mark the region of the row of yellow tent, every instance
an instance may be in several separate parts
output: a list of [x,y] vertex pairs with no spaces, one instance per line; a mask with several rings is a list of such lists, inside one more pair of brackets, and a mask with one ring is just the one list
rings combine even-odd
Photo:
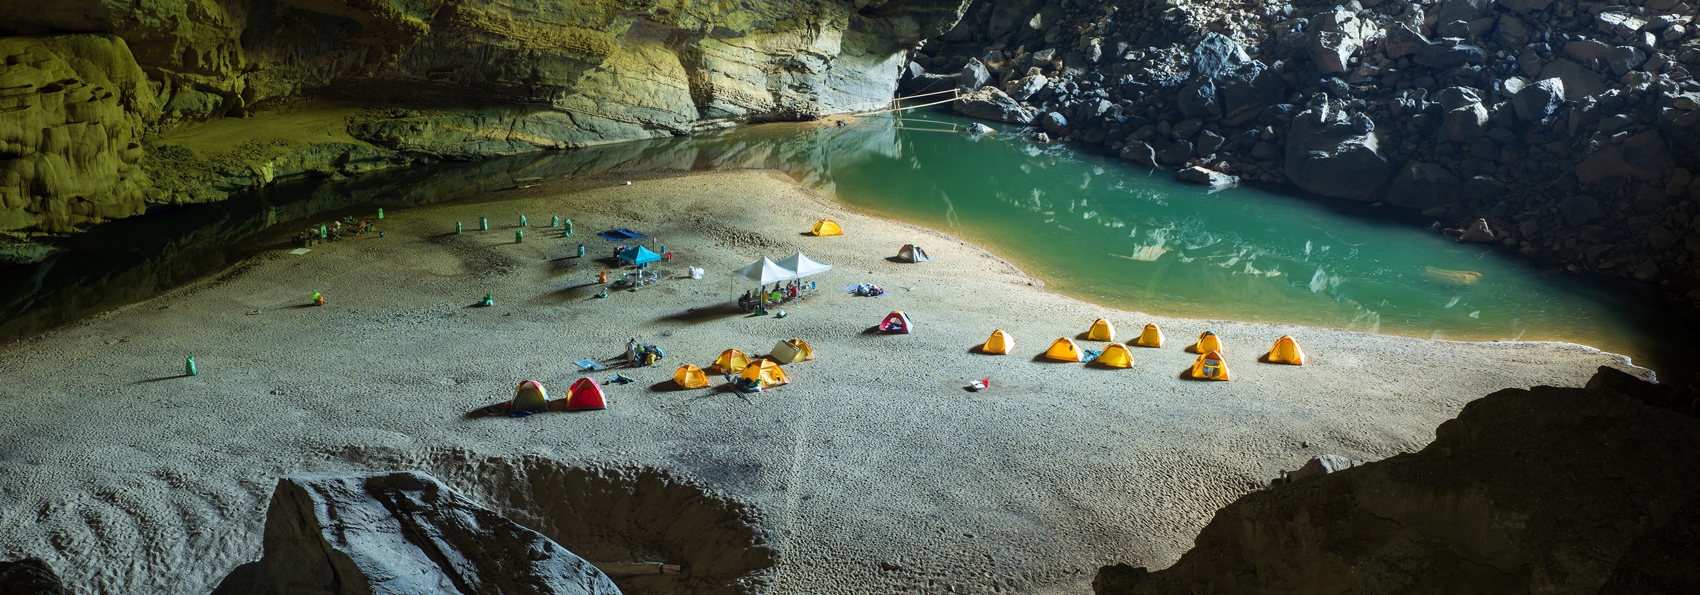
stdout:
[[[740,378],[757,383],[763,388],[786,384],[790,381],[778,364],[816,359],[812,348],[803,339],[780,340],[766,357],[752,360],[739,349],[724,350],[710,367],[720,374],[740,374]],[[675,373],[673,381],[682,388],[700,388],[708,386],[707,374],[700,368],[691,364],[684,364]]]
[[[1221,355],[1225,350],[1218,336],[1206,330],[1189,350],[1201,354],[1192,367],[1192,376],[1199,379],[1229,380],[1230,373]],[[1303,365],[1303,351],[1292,337],[1285,335],[1276,340],[1266,359],[1272,363]],[[1072,339],[1066,337],[1056,339],[1043,355],[1047,358],[1060,361],[1082,362],[1085,358],[1085,351]],[[1134,359],[1127,346],[1121,343],[1111,342],[1094,361],[1105,366],[1128,368],[1133,365]],[[1008,332],[1000,329],[993,332],[981,349],[985,354],[1009,354],[1013,349],[1013,338]],[[1135,344],[1147,347],[1160,347],[1163,341],[1162,331],[1154,324],[1148,324]],[[1113,330],[1108,321],[1101,319],[1095,322],[1087,334],[1088,339],[1113,341]]]

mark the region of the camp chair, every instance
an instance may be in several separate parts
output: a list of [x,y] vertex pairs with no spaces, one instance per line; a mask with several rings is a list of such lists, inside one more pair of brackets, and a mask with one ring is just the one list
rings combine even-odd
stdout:
[[1268,355],[1268,362],[1296,365],[1302,365],[1304,361],[1304,354],[1301,348],[1291,336],[1285,335],[1276,340]]

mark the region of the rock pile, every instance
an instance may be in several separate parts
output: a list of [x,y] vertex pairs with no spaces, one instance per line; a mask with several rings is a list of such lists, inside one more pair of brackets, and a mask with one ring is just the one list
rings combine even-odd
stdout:
[[[946,79],[978,98],[996,98],[998,120],[1031,123],[1045,138],[1101,145],[1138,164],[1183,170],[1195,166],[1252,182],[1287,184],[1324,197],[1373,202],[1438,221],[1437,229],[1475,229],[1468,240],[1495,243],[1547,266],[1672,285],[1673,292],[1700,303],[1700,106],[1700,39],[1692,0],[1630,0],[1574,3],[1545,0],[1354,0],[1346,3],[1243,0],[1126,0],[1111,2],[1031,0],[976,4],[953,30],[923,47],[903,72],[903,92],[939,88]],[[959,103],[957,110],[980,118],[988,112],[978,101]],[[962,71],[961,78],[932,74]]]

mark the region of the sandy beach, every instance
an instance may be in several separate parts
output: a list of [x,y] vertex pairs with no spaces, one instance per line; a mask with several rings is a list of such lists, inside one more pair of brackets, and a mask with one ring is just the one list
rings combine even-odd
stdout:
[[[595,562],[681,564],[681,576],[616,578],[629,592],[892,593],[1082,593],[1103,563],[1164,567],[1174,562],[1217,508],[1320,453],[1371,461],[1420,448],[1467,402],[1504,387],[1580,386],[1602,365],[1640,372],[1620,356],[1571,344],[1442,342],[1301,327],[1171,318],[1160,313],[1114,310],[1058,295],[991,253],[937,232],[852,213],[771,171],[736,172],[551,183],[432,208],[388,210],[373,233],[315,246],[300,256],[281,246],[203,282],[7,346],[0,363],[0,559],[42,557],[79,593],[207,593],[237,565],[259,557],[266,506],[279,476],[299,471],[422,469]],[[558,398],[581,373],[573,360],[616,358],[630,338],[658,345],[667,355],[654,367],[593,372],[598,381],[623,372],[636,382],[606,387],[608,410],[511,418],[476,413],[510,398],[520,380],[539,380]],[[819,359],[785,365],[791,384],[757,395],[711,388],[674,391],[671,373],[685,362],[706,367],[728,347],[757,356],[793,336],[812,344]],[[817,277],[819,295],[784,307],[787,317],[741,315],[728,303],[751,284],[734,282],[729,272],[762,256],[778,259],[800,251],[835,268]],[[1080,337],[1097,317],[1111,320],[1124,341],[1155,321],[1169,338],[1162,349],[1136,349],[1130,370],[1045,361],[1038,357],[1056,337]],[[616,244],[594,234],[614,227],[644,232],[676,254],[655,285],[598,298],[597,275]],[[1231,383],[1182,379],[1196,355],[1183,351],[1205,329],[1223,338]],[[1311,360],[1304,367],[1259,363],[1276,337],[1296,336]],[[1000,327],[1015,336],[1014,355],[988,356],[972,350]],[[871,329],[893,309],[908,313],[918,332],[891,336]],[[889,259],[906,243],[921,244],[934,260],[913,265]],[[839,221],[847,235],[820,238],[804,234],[821,217]],[[860,298],[838,288],[857,283],[879,284],[887,295]],[[545,226],[555,214],[574,222],[572,238]],[[964,384],[990,377],[991,389],[969,393]],[[513,241],[521,214],[530,221],[523,243]],[[200,375],[182,376],[187,355],[194,355]],[[495,306],[473,307],[487,293]]]

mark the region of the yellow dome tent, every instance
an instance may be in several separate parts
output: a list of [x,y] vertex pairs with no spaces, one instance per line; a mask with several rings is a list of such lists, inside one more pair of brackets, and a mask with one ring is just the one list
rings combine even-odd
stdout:
[[509,411],[514,413],[547,411],[549,407],[546,390],[538,381],[526,380],[518,385],[515,396],[511,402]]
[[680,388],[687,389],[701,388],[708,386],[708,381],[703,370],[692,364],[685,364],[676,371],[673,378],[675,382]]
[[1087,340],[1104,341],[1114,341],[1114,329],[1111,323],[1105,319],[1098,319],[1090,326],[1087,336]]
[[822,219],[816,223],[811,232],[814,236],[830,236],[843,235],[843,230],[836,222],[830,219]]
[[787,341],[783,340],[778,342],[770,352],[768,357],[782,364],[811,360],[815,358],[811,347],[805,342],[800,339],[795,338]]
[[1291,336],[1285,335],[1276,340],[1268,355],[1268,362],[1296,365],[1302,365],[1304,361],[1304,354],[1301,348]]
[[982,347],[981,352],[989,354],[1009,354],[1013,349],[1013,339],[1011,335],[1002,329],[994,331]]
[[729,349],[720,354],[712,366],[720,374],[737,373],[745,369],[751,363],[748,357],[742,351],[735,349]]
[[1192,352],[1202,354],[1213,352],[1225,352],[1220,340],[1214,332],[1210,331],[1204,331],[1199,337],[1197,343],[1192,347]]
[[1083,360],[1083,350],[1071,339],[1065,337],[1055,340],[1048,350],[1044,354],[1047,358],[1060,361],[1064,361],[1079,362]]
[[1193,365],[1191,371],[1191,377],[1197,379],[1226,381],[1231,379],[1229,370],[1219,351],[1210,351],[1199,356]]
[[1164,340],[1163,334],[1158,326],[1154,322],[1146,325],[1140,337],[1136,340],[1134,344],[1141,347],[1146,347],[1157,348],[1161,347]]
[[757,383],[763,388],[786,384],[789,382],[787,376],[777,363],[766,359],[758,359],[745,368],[739,378],[749,382]]
[[1105,348],[1100,356],[1093,361],[1104,366],[1122,368],[1130,368],[1134,363],[1134,359],[1126,346],[1120,343],[1109,343]]

